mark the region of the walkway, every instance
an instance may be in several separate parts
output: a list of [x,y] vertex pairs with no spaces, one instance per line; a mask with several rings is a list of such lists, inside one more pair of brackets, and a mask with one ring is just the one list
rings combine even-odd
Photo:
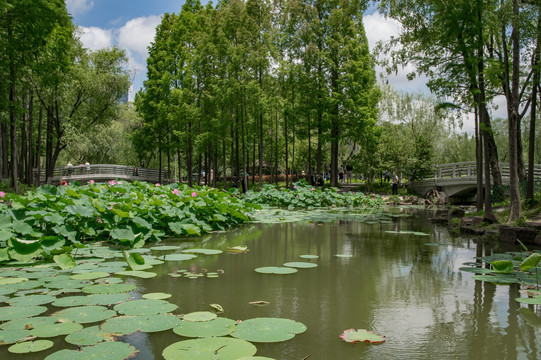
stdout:
[[[53,172],[53,176],[50,180],[50,183],[56,185],[63,181],[77,181],[84,185],[92,180],[96,182],[105,182],[113,180],[135,181],[135,180],[154,183],[160,182],[167,183],[172,182],[168,179],[166,171],[162,171],[161,181],[159,170],[154,169],[138,168],[136,173],[134,173],[134,167],[128,166],[109,164],[98,164],[90,166],[89,172],[84,165],[74,166],[70,168],[66,167],[55,168]],[[41,177],[41,184],[45,183],[45,174],[42,170]]]

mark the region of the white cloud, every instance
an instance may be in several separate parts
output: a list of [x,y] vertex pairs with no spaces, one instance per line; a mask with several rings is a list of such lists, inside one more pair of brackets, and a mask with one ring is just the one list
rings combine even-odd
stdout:
[[86,12],[91,9],[94,5],[94,1],[92,0],[66,0],[66,4],[69,12],[72,14],[81,14]]
[[103,29],[96,27],[80,27],[79,29],[80,33],[79,37],[82,43],[84,48],[87,48],[93,51],[110,47],[113,45],[113,35],[111,30]]
[[118,31],[118,46],[138,55],[146,58],[148,52],[147,48],[154,39],[156,28],[161,21],[161,16],[150,16],[146,17],[141,17],[130,20]]

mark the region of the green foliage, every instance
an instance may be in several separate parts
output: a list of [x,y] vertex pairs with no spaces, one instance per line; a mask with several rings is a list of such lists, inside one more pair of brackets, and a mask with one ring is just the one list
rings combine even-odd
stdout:
[[[240,224],[250,219],[247,213],[253,206],[225,192],[215,189],[196,187],[192,188],[179,184],[164,186],[136,182],[131,184],[118,181],[112,181],[106,184],[92,184],[88,186],[71,185],[59,187],[43,186],[23,196],[9,194],[4,198],[12,203],[10,207],[7,203],[0,203],[0,248],[8,251],[1,257],[2,261],[13,259],[20,261],[27,261],[40,256],[52,257],[63,269],[74,266],[73,258],[68,254],[73,247],[83,247],[87,241],[110,241],[129,248],[140,247],[148,241],[156,241],[163,237],[172,236],[198,235]],[[137,270],[144,266],[144,259],[138,254],[127,254],[126,259],[132,269]]]
[[260,192],[256,192],[248,191],[244,198],[248,202],[257,204],[292,208],[290,209],[313,207],[340,207],[373,208],[377,208],[383,205],[381,197],[374,194],[368,195],[358,192],[343,192],[339,189],[333,188],[329,188],[322,190],[309,186],[305,181],[301,181],[294,184],[292,189],[285,188],[281,188],[271,185],[264,185]]

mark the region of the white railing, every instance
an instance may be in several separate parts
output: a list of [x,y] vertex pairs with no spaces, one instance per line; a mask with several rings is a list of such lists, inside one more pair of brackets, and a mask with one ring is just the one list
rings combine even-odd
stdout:
[[[467,162],[444,164],[435,166],[435,171],[433,177],[427,179],[454,179],[470,177],[477,177],[476,161],[471,161]],[[500,162],[499,164],[502,177],[506,178],[509,177],[510,172],[509,169],[509,163]],[[541,164],[534,164],[534,178],[541,178]],[[525,164],[526,171],[528,171],[528,164]]]
[[[54,168],[51,180],[54,182],[65,180],[73,180],[86,181],[93,180],[100,181],[110,179],[114,179],[137,180],[151,182],[156,182],[160,181],[160,170],[112,164],[91,164],[89,171],[84,164],[76,166]],[[169,182],[167,171],[161,171],[161,182]],[[40,175],[42,183],[45,182],[45,172],[43,169]]]

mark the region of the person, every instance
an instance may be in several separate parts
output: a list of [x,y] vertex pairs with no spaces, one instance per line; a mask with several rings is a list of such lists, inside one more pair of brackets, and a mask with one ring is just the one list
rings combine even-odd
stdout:
[[91,169],[90,164],[87,160],[85,163],[85,165],[87,174],[89,174]]
[[353,172],[352,174],[353,168],[353,166],[349,164],[346,166],[347,182],[350,183],[352,182]]
[[397,172],[393,172],[392,190],[392,195],[398,195],[398,187],[399,179],[396,173]]
[[68,176],[71,176],[73,169],[72,167],[74,166],[72,165],[71,161],[68,161],[67,168]]
[[389,182],[390,180],[390,175],[388,170],[385,170],[384,173],[384,178],[385,182]]
[[340,184],[343,184],[344,180],[344,171],[342,167],[341,169],[340,167],[338,176]]
[[139,176],[138,172],[138,168],[136,167],[133,168],[132,176]]

